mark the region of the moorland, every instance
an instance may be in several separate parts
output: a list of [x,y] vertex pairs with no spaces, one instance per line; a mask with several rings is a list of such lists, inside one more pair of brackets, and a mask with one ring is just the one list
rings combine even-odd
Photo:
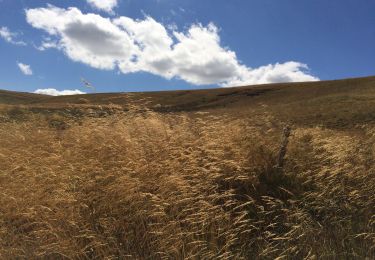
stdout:
[[[5,259],[374,259],[375,252],[375,77],[304,83],[291,83],[199,90],[123,93],[103,93],[56,97],[0,90],[0,258]],[[291,134],[284,134],[287,127]]]

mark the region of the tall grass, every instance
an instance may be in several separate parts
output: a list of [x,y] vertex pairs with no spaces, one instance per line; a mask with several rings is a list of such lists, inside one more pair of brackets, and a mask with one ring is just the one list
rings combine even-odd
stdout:
[[159,114],[138,108],[137,112],[117,112],[102,118],[85,116],[76,121],[68,117],[30,114],[28,120],[6,120],[0,124],[0,258],[9,259],[17,258],[30,259],[44,258],[79,259],[315,259],[334,259],[373,258],[375,254],[375,173],[374,168],[375,146],[375,128],[365,124],[356,134],[320,128],[293,128],[286,154],[282,175],[277,174],[277,164],[283,124],[269,115],[256,115],[238,118],[226,113],[218,114],[208,112]]

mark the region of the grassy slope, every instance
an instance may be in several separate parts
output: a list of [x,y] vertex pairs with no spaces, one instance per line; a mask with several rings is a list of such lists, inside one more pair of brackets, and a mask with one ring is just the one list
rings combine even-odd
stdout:
[[[373,258],[375,254],[375,195],[375,77],[308,83],[278,84],[209,90],[164,92],[96,94],[54,97],[5,91],[0,92],[0,258],[122,258],[159,259],[202,258],[241,259],[268,258],[311,259],[317,258],[334,259]],[[282,129],[286,124],[292,127],[284,167],[275,169]]]
[[231,88],[225,88],[205,90],[128,93],[114,93],[51,97],[42,95],[4,91],[0,91],[0,104],[22,104],[37,107],[60,108],[69,105],[104,105],[115,104],[127,108],[132,105],[139,105],[143,108],[151,109],[158,112],[185,112],[209,109],[213,110],[247,108],[256,109],[261,105],[269,106],[273,113],[285,120],[305,125],[324,125],[332,127],[350,127],[358,123],[373,122],[375,118],[375,77],[307,83],[298,83],[276,84]]

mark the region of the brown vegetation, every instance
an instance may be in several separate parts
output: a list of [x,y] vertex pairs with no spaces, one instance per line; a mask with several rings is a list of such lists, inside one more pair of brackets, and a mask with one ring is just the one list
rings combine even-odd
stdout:
[[[375,78],[303,84],[280,84],[257,87],[269,89],[265,92],[255,88],[208,90],[193,92],[115,94],[95,95],[79,96],[50,98],[42,96],[12,105],[7,97],[0,110],[0,258],[5,259],[277,259],[370,259],[375,257],[375,123],[373,119],[375,103]],[[284,125],[290,125],[292,130],[288,140],[281,140]],[[280,165],[280,146],[284,147],[287,142],[284,160]]]

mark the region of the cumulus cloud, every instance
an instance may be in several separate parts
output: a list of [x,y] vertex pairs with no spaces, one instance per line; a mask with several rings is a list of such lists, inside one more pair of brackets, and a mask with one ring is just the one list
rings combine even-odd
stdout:
[[24,75],[32,75],[33,73],[31,68],[30,65],[25,64],[20,62],[17,63],[17,64],[19,68]]
[[97,9],[102,10],[111,14],[113,14],[113,8],[117,6],[118,5],[118,1],[116,0],[86,0],[91,6]]
[[[89,65],[95,68],[111,70],[115,68],[116,63],[132,59],[132,55],[136,52],[136,47],[127,33],[112,23],[110,19],[104,18],[96,14],[82,14],[80,10],[76,8],[62,9],[50,5],[46,8],[30,9],[26,11],[27,20],[33,27],[45,30],[51,37],[55,37],[55,44],[72,60],[81,62]],[[53,39],[44,43],[53,44]]]
[[16,38],[18,35],[17,33],[11,32],[8,28],[3,26],[4,27],[0,27],[0,37],[4,39],[6,41],[12,44],[24,46],[27,44],[25,42],[16,40]]
[[308,74],[308,66],[302,63],[293,61],[287,61],[289,62],[281,63],[271,64],[253,69],[243,68],[243,72],[239,74],[239,77],[224,83],[221,85],[224,86],[248,85],[255,84],[261,84],[281,82],[296,82],[311,81],[315,81],[319,80],[318,78]]
[[64,90],[60,91],[56,89],[52,88],[47,88],[45,89],[38,89],[34,91],[34,93],[39,94],[49,95],[53,96],[70,95],[86,94],[86,93],[81,91],[77,89],[73,90]]
[[123,73],[146,72],[161,76],[167,79],[177,78],[196,85],[204,85],[215,84],[223,86],[228,86],[264,83],[320,80],[309,73],[307,65],[293,61],[268,65],[256,68],[251,68],[241,63],[238,59],[235,52],[224,46],[220,42],[219,30],[212,22],[206,26],[199,24],[192,24],[186,31],[179,31],[175,28],[163,25],[147,15],[142,21],[123,16],[110,19],[91,13],[85,14],[75,7],[64,9],[49,5],[45,8],[26,9],[26,18],[28,23],[34,27],[43,30],[50,35],[50,39],[41,44],[44,49],[51,47],[60,49],[72,60],[84,63],[94,68],[109,70],[118,69]]

